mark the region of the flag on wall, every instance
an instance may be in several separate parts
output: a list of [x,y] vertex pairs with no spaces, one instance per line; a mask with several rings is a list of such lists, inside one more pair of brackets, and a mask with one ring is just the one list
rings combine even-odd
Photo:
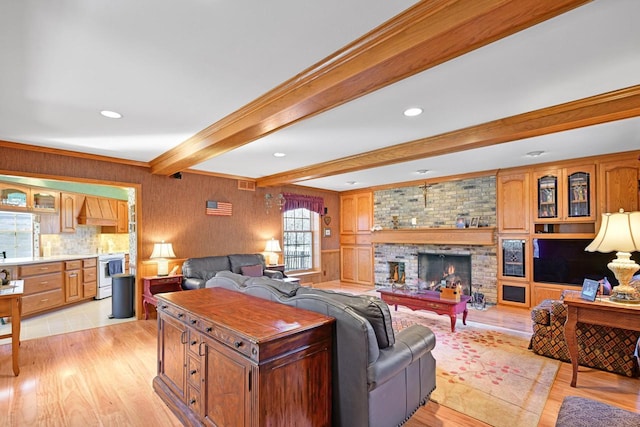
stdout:
[[232,204],[226,202],[206,201],[206,215],[223,216],[232,216]]

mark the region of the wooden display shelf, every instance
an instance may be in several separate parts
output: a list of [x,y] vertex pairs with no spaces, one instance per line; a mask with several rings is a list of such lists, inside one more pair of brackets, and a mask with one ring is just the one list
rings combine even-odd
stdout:
[[393,243],[416,244],[439,244],[462,245],[474,245],[487,246],[496,244],[495,235],[496,227],[482,227],[478,228],[466,228],[462,229],[454,228],[422,228],[400,229],[392,229],[376,231],[371,234],[371,243]]

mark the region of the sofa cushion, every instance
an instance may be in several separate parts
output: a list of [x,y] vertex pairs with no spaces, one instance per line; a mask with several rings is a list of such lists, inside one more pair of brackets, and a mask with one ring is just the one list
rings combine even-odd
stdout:
[[301,285],[298,284],[287,282],[281,280],[271,279],[267,277],[262,276],[260,277],[249,278],[245,283],[245,286],[260,285],[266,285],[276,290],[281,294],[288,297],[294,296],[297,292]]
[[366,296],[354,295],[331,291],[308,288],[302,288],[298,290],[297,295],[306,294],[323,294],[330,298],[334,299],[350,307],[357,313],[366,319],[371,325],[375,333],[379,348],[382,349],[395,345],[395,340],[390,311],[387,304],[378,298],[373,296]]
[[246,276],[255,277],[259,277],[263,276],[263,266],[261,265],[251,265],[249,266],[243,266],[241,267],[241,271],[242,275]]
[[237,283],[240,286],[245,286],[246,281],[247,281],[252,278],[249,276],[245,276],[240,274],[232,273],[231,271],[225,270],[226,271],[221,271],[216,274],[215,277],[221,277],[230,279]]

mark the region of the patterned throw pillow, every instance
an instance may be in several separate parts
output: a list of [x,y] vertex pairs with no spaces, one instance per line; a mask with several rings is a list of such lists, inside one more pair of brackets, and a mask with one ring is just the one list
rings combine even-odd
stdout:
[[245,266],[241,267],[241,269],[242,275],[252,277],[261,277],[263,274],[263,267],[260,265],[253,265],[249,266]]

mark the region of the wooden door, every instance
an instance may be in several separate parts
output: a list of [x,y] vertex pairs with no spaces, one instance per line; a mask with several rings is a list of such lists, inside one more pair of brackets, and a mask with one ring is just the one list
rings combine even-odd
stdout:
[[70,302],[78,300],[82,298],[83,294],[83,287],[82,274],[80,269],[65,271],[65,302]]
[[370,233],[372,225],[372,193],[368,192],[366,193],[356,194],[356,233]]
[[356,220],[357,212],[356,199],[354,195],[350,195],[346,196],[341,196],[341,203],[340,210],[341,214],[340,223],[340,233],[345,234],[351,234],[356,232]]
[[61,193],[60,210],[60,232],[65,233],[75,233],[76,229],[76,195],[69,193]]
[[341,256],[341,280],[351,282],[355,282],[357,278],[357,267],[356,246],[341,246],[340,250]]

